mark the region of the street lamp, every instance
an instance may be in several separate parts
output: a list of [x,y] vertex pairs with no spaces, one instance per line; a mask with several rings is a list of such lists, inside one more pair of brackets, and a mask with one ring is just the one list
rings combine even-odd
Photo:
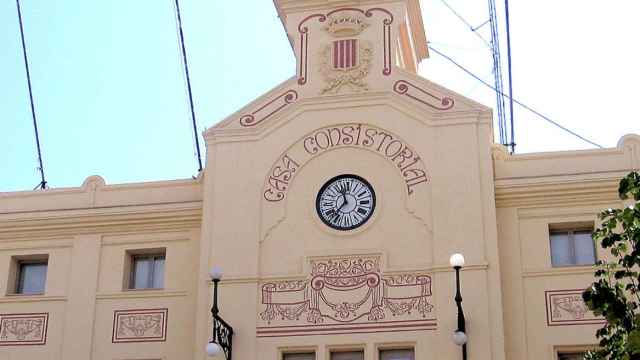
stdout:
[[462,347],[462,356],[463,360],[467,360],[467,350],[466,345],[468,338],[466,334],[465,319],[462,307],[462,298],[460,290],[460,270],[464,265],[465,262],[463,254],[455,253],[450,258],[450,265],[454,268],[456,275],[456,290],[455,301],[457,305],[457,328],[453,335],[453,340],[455,344]]
[[224,352],[226,360],[232,360],[232,341],[233,331],[232,327],[228,324],[218,315],[219,311],[217,301],[218,284],[223,275],[221,267],[215,266],[210,270],[209,274],[214,285],[213,302],[211,310],[213,322],[212,340],[207,344],[206,348],[207,356],[214,357]]

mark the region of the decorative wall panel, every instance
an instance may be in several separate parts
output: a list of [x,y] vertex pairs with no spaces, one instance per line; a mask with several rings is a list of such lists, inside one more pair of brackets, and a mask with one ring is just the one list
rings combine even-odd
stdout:
[[112,342],[116,343],[131,342],[162,342],[166,341],[166,336],[168,309],[165,308],[161,309],[114,310],[114,316]]
[[49,313],[29,313],[27,314],[0,314],[0,346],[17,345],[44,345],[46,341]]
[[546,308],[547,322],[548,326],[576,325],[587,324],[603,324],[605,320],[601,317],[596,317],[587,307],[582,298],[583,289],[576,289],[574,290],[553,290],[545,292],[546,300]]
[[396,273],[388,275],[382,274],[379,255],[371,256],[352,256],[333,258],[311,259],[310,264],[311,271],[307,279],[288,280],[262,283],[261,301],[263,308],[259,315],[258,337],[268,337],[346,333],[362,333],[392,331],[433,330],[438,326],[433,314],[431,276],[421,273]]

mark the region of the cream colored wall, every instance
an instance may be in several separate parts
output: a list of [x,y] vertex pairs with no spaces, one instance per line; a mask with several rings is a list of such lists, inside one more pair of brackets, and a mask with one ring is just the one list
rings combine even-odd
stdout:
[[[393,15],[390,59],[396,59],[399,27],[407,26],[404,50],[419,59],[427,57],[421,21],[415,14],[417,1],[362,0],[348,4],[362,7],[363,20],[371,22],[359,39],[372,42],[373,63],[363,76],[366,87],[347,88],[326,94],[331,81],[322,76],[318,53],[336,37],[323,30],[319,15],[312,19],[306,82],[294,76],[206,132],[207,168],[197,179],[107,186],[101,177],[91,176],[78,188],[0,194],[0,314],[50,313],[46,345],[0,346],[0,360],[33,359],[95,360],[206,359],[204,349],[211,336],[211,285],[207,273],[212,265],[222,266],[225,273],[220,289],[221,316],[234,326],[234,360],[279,360],[283,351],[312,349],[320,360],[327,360],[331,350],[362,348],[367,360],[376,360],[379,347],[414,346],[417,359],[459,359],[461,350],[450,340],[456,325],[454,275],[447,261],[453,252],[463,252],[467,261],[461,275],[470,359],[554,359],[556,349],[594,343],[595,325],[548,326],[546,290],[581,289],[591,280],[589,267],[551,268],[548,223],[593,221],[599,209],[621,205],[616,196],[617,180],[629,170],[640,168],[640,137],[626,135],[615,149],[511,156],[493,142],[491,110],[399,68],[384,72],[383,25],[388,13],[376,9],[368,16],[364,9],[382,7]],[[313,263],[338,259],[376,259],[381,267],[372,274],[379,280],[431,278],[430,312],[393,315],[385,308],[385,319],[350,320],[360,331],[321,331],[331,326],[345,330],[328,317],[324,328],[308,323],[305,312],[301,318],[264,320],[263,285],[311,281]],[[326,180],[343,173],[355,173],[370,181],[378,197],[374,217],[361,228],[347,233],[329,229],[316,217],[315,196]],[[420,158],[419,166],[428,173],[429,181],[407,190],[406,176],[395,161],[368,146],[345,144],[316,154],[304,153],[304,138],[318,130],[347,124],[372,127],[402,141]],[[166,341],[113,343],[114,311],[168,308]],[[124,291],[126,251],[166,248],[165,289]],[[29,296],[7,295],[11,256],[49,254],[46,294]],[[275,2],[295,50],[300,49],[299,22],[312,14],[329,12],[336,3],[316,0],[279,0]],[[284,154],[298,162],[280,201],[269,201],[265,191]],[[393,327],[393,318],[411,323],[430,322],[427,329]],[[339,301],[354,303],[359,298],[346,291]],[[308,331],[286,330],[293,335],[279,336],[277,326]]]
[[[49,313],[45,345],[24,345],[0,346],[0,360],[47,359],[180,359],[193,357],[192,341],[196,313],[194,309],[196,282],[192,274],[197,271],[197,262],[191,261],[198,256],[201,210],[201,189],[199,181],[183,181],[111,186],[106,186],[100,177],[90,177],[81,188],[59,189],[36,193],[0,193],[0,275],[0,314],[35,313]],[[115,310],[151,309],[168,308],[167,342],[139,343],[111,343]],[[123,285],[125,251],[166,247],[165,287],[160,290],[124,290]],[[48,254],[48,265],[45,293],[41,295],[10,295],[15,285],[8,276],[11,256]]]
[[[562,314],[569,323],[549,325],[545,291],[585,289],[593,279],[593,268],[588,266],[552,267],[549,236],[549,224],[591,223],[598,224],[597,215],[602,209],[624,206],[617,196],[617,185],[620,178],[629,171],[640,168],[640,136],[630,135],[622,138],[617,148],[612,149],[532,154],[509,156],[497,147],[494,152],[498,233],[504,307],[506,357],[512,359],[552,359],[558,349],[577,350],[598,344],[594,334],[601,324],[593,324],[593,315],[588,314],[582,319],[575,318],[566,313]],[[606,259],[609,255],[597,247],[597,258]]]
[[[318,359],[326,358],[334,347],[364,347],[367,360],[377,359],[376,347],[401,342],[415,345],[418,359],[434,358],[451,359],[459,357],[460,349],[451,342],[451,335],[455,327],[454,278],[448,263],[449,256],[458,250],[466,255],[468,265],[462,275],[471,346],[477,359],[504,359],[501,301],[490,148],[492,132],[489,111],[454,95],[460,107],[448,113],[418,107],[399,98],[374,91],[370,94],[360,94],[351,99],[308,97],[298,105],[280,113],[263,126],[240,132],[237,121],[243,112],[260,105],[251,104],[206,134],[208,151],[205,181],[204,213],[202,253],[209,253],[208,266],[219,265],[227,271],[221,286],[221,314],[238,331],[234,340],[234,359],[277,359],[282,351],[309,348],[317,349]],[[424,331],[256,338],[256,327],[264,325],[258,315],[264,308],[261,302],[260,285],[269,281],[306,278],[309,273],[309,259],[318,256],[348,256],[360,254],[382,254],[384,272],[396,273],[422,271],[432,276],[434,317],[438,319],[437,329]],[[263,198],[265,181],[271,168],[284,153],[294,152],[295,144],[315,130],[349,123],[360,123],[387,131],[413,147],[421,157],[432,179],[409,198],[404,182],[394,165],[378,154],[355,147],[343,147],[317,155],[300,167],[290,184],[285,200],[274,205]],[[378,204],[374,218],[360,229],[347,233],[331,230],[319,221],[315,212],[315,197],[322,184],[332,177],[344,173],[355,173],[367,179],[375,188]],[[446,91],[395,69],[396,75],[379,83],[371,80],[371,87],[382,87],[404,77],[440,94]],[[203,349],[209,337],[210,321],[203,317],[200,321],[197,348]],[[202,286],[198,308],[210,307],[209,288]],[[320,87],[311,83],[308,88],[295,90],[310,94]],[[288,82],[275,89],[272,94],[284,91],[293,83]],[[201,273],[206,273],[207,266],[201,266]]]

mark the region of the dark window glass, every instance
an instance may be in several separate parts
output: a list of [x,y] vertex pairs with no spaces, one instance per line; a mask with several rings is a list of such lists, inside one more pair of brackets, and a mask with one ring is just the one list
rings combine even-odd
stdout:
[[569,353],[559,353],[558,356],[558,360],[583,360],[584,358],[585,353],[583,352],[573,352]]
[[552,266],[556,267],[580,265],[591,265],[595,263],[596,258],[594,241],[592,239],[590,230],[579,230],[555,231],[550,231],[550,238]]
[[164,275],[165,255],[139,255],[133,256],[132,271],[130,286],[131,289],[160,289],[164,287]]
[[18,262],[18,275],[16,291],[17,294],[44,294],[47,270],[47,262],[43,261],[37,262],[33,261],[25,262]]
[[315,360],[315,353],[311,352],[307,353],[296,353],[284,354],[283,357],[284,360]]
[[380,360],[415,360],[414,349],[395,349],[393,350],[380,350]]
[[364,352],[362,351],[342,351],[340,352],[332,352],[331,355],[330,360],[364,360]]

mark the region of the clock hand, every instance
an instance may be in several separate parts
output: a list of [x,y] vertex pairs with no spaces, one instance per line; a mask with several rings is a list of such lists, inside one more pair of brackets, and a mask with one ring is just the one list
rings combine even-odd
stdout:
[[347,203],[346,192],[346,188],[343,187],[340,192],[342,196],[343,200],[343,204],[338,208],[339,212]]
[[342,209],[344,206],[348,205],[348,198],[346,196],[346,190],[343,194],[343,203],[338,210],[342,210]]

